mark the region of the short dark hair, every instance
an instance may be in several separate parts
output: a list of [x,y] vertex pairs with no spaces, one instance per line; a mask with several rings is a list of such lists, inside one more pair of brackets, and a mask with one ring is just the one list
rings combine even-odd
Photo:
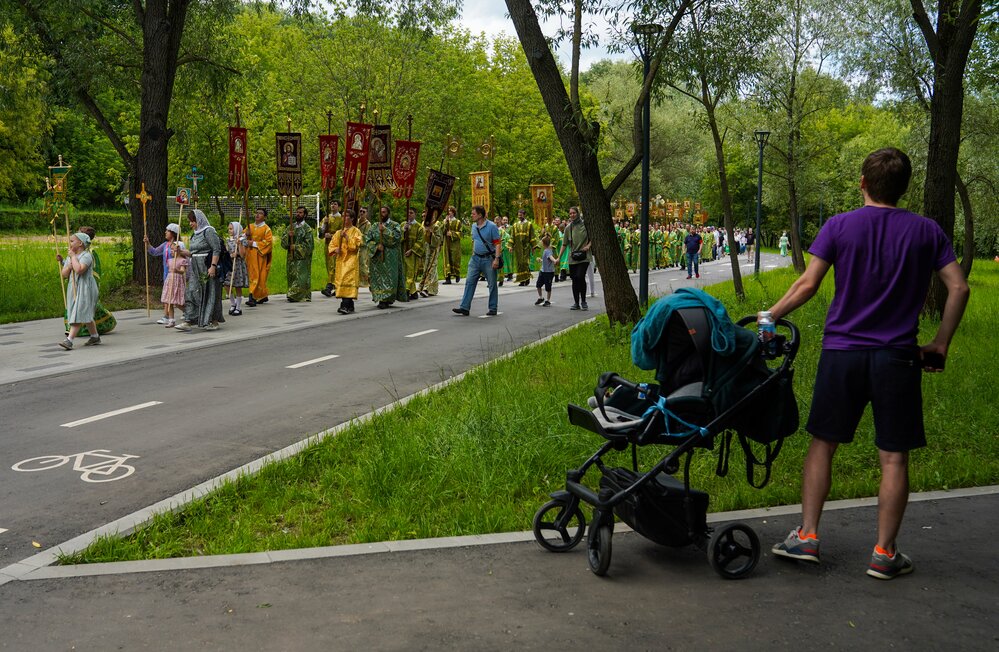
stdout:
[[305,206],[301,206],[301,205],[296,208],[296,213],[299,209],[303,211],[304,216],[308,217],[308,208]]
[[474,205],[471,210],[481,216],[485,217],[486,215],[486,209],[481,205]]
[[257,207],[256,210],[258,212],[262,212],[266,218],[267,214],[268,216],[268,211],[266,207]]
[[868,155],[864,161],[862,168],[862,174],[865,181],[865,188],[870,198],[878,202],[894,206],[907,190],[912,174],[911,161],[905,153],[896,148],[889,147],[877,150]]

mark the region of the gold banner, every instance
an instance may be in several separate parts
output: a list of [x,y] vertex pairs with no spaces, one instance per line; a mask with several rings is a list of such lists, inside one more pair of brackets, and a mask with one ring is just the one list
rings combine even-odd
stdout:
[[553,216],[554,196],[554,184],[532,184],[530,187],[530,194],[534,215],[535,222],[539,227],[547,224],[551,221]]
[[478,171],[470,173],[471,193],[471,201],[472,205],[482,205],[485,209],[487,217],[490,217],[490,198],[491,194],[490,190],[492,173],[489,171]]

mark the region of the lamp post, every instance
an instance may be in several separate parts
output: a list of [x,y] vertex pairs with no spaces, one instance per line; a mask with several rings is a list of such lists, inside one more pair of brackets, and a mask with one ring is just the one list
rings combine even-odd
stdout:
[[[639,296],[639,302],[643,307],[648,305],[649,243],[649,210],[650,112],[650,93],[645,98],[643,110],[643,126],[642,192],[640,226]],[[635,24],[632,28],[643,64],[643,86],[648,77],[653,53],[658,43],[663,26],[653,23]]]
[[763,160],[764,148],[770,135],[770,131],[758,130],[753,133],[759,149],[759,156],[756,222],[754,243],[755,247],[754,275],[759,275],[760,269],[761,220],[762,212],[762,188]]

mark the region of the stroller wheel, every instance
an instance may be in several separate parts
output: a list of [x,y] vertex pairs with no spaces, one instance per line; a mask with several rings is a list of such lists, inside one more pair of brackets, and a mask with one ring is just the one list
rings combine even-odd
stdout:
[[586,527],[586,521],[582,511],[577,503],[572,510],[568,509],[569,505],[559,500],[551,500],[540,508],[535,515],[533,522],[533,532],[538,543],[547,550],[554,552],[564,552],[572,549],[582,540]]
[[[591,571],[598,576],[605,576],[609,567],[611,559],[611,547],[612,527],[609,525],[600,525],[596,527],[591,525],[588,537],[588,562]],[[600,522],[596,518],[595,522]]]
[[750,526],[740,523],[731,523],[714,532],[709,543],[707,552],[709,564],[723,579],[740,579],[746,577],[753,571],[759,560],[761,551],[760,544],[757,534]]

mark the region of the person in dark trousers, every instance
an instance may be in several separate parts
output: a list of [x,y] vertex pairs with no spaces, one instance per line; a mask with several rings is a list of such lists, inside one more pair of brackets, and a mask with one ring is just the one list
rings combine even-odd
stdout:
[[[834,268],[835,292],[828,311],[807,430],[813,437],[804,464],[802,486],[802,524],[771,549],[776,556],[818,563],[819,559],[819,519],[832,482],[832,460],[839,445],[851,442],[867,404],[871,403],[881,470],[877,539],[866,574],[887,580],[913,571],[912,560],[898,550],[896,541],[908,500],[908,471],[909,451],[926,445],[922,412],[921,371],[942,372],[950,343],[969,299],[969,288],[948,240],[936,222],[896,207],[908,187],[912,166],[905,153],[888,147],[871,153],[863,163],[860,185],[865,206],[828,220],[809,249],[812,257],[806,270],[769,312],[778,320],[808,301],[815,294],[829,269]],[[934,339],[920,348],[917,343],[919,316],[934,272],[949,290],[941,321]]]
[[561,259],[564,252],[568,251],[568,258],[569,276],[572,282],[573,304],[569,309],[574,310],[588,310],[586,289],[586,273],[591,260],[590,248],[591,244],[581,215],[578,207],[570,207],[569,212],[569,222],[565,228],[559,259]]
[[688,279],[692,279],[692,272],[699,280],[699,258],[703,242],[701,236],[696,230],[692,230],[684,240],[687,262]]

